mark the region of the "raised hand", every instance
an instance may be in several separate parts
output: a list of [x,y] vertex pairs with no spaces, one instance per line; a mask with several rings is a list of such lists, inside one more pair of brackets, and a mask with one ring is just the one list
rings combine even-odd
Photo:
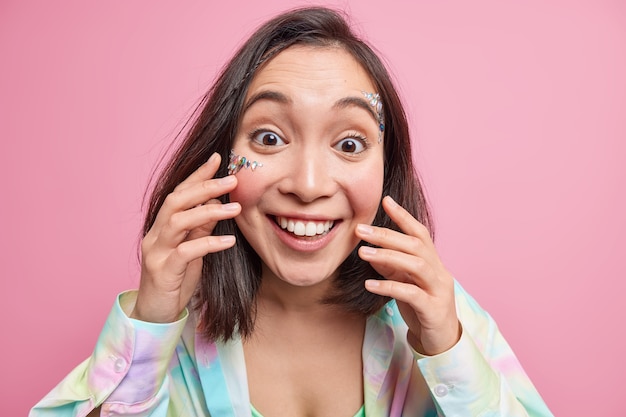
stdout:
[[218,221],[234,217],[242,211],[239,203],[223,204],[216,198],[233,190],[237,184],[237,178],[232,175],[217,179],[213,178],[219,167],[221,159],[218,154],[213,154],[210,159],[176,187],[166,198],[156,217],[154,224],[142,240],[142,268],[140,285],[135,306],[131,317],[150,322],[171,322],[177,320],[193,295],[202,272],[202,257],[207,254],[224,250],[233,246],[235,242],[235,236],[213,236],[212,232]]
[[453,278],[441,262],[427,228],[416,220],[412,215],[388,196],[383,199],[383,209],[399,227],[403,233],[384,228],[361,224],[356,227],[356,235],[361,239],[379,247],[374,248],[366,246],[359,247],[359,256],[368,263],[387,280],[367,280],[365,284],[367,291],[396,299],[400,311],[409,328],[408,340],[414,349],[425,355],[433,355],[441,353],[452,347],[460,339],[461,329],[456,313]]

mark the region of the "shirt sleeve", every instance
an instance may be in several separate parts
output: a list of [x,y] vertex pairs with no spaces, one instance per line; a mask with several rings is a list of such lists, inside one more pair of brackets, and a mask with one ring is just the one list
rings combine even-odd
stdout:
[[542,417],[553,416],[530,380],[510,347],[498,329],[494,320],[456,283],[457,308],[463,331],[459,342],[449,350],[434,356],[424,356],[414,351],[418,366],[431,392],[432,397],[441,416],[474,416],[479,417],[514,416]]
[[73,370],[45,397],[29,413],[30,417],[60,416],[85,416],[95,408],[101,405],[101,416],[125,415],[134,416],[166,415],[168,399],[167,380],[167,370],[188,317],[188,312],[184,311],[178,321],[171,323],[149,323],[129,318],[137,295],[136,291],[129,291],[119,295],[105,323],[92,356],[86,360]]

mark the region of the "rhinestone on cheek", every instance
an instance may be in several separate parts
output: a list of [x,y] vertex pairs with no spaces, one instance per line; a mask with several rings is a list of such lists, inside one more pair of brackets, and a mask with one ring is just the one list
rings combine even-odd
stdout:
[[248,160],[246,157],[235,154],[233,149],[232,151],[231,149],[229,157],[228,171],[228,175],[232,175],[237,173],[243,168],[248,168],[254,171],[258,167],[262,167],[263,165],[261,162]]

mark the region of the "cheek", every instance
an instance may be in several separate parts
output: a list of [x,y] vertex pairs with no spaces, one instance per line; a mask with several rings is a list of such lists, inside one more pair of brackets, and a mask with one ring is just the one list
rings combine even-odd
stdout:
[[242,215],[251,208],[256,206],[262,197],[264,189],[263,185],[262,176],[259,172],[245,171],[243,170],[236,174],[238,182],[237,186],[230,194],[230,198],[231,202],[237,202],[241,204],[242,208]]
[[350,203],[354,211],[355,216],[361,221],[365,223],[371,223],[374,219],[379,207],[382,198],[383,186],[383,176],[382,165],[379,170],[377,166],[362,173],[354,173],[350,180],[349,193]]

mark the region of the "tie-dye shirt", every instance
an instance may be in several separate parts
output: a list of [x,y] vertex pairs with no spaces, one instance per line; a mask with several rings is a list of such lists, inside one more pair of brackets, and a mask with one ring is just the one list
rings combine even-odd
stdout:
[[[210,342],[197,334],[194,316],[186,311],[177,322],[164,324],[147,323],[129,318],[126,313],[132,310],[137,292],[129,291],[119,296],[106,322],[92,356],[81,364],[31,410],[30,416],[85,416],[96,407],[101,406],[101,416],[175,416],[252,417],[242,344],[238,338],[225,343]],[[457,310],[463,330],[460,341],[449,350],[436,356],[423,356],[411,349],[406,340],[407,328],[393,300],[367,320],[362,352],[365,414],[373,417],[394,416],[428,417],[435,416],[552,416],[491,317],[456,282],[455,287]]]

